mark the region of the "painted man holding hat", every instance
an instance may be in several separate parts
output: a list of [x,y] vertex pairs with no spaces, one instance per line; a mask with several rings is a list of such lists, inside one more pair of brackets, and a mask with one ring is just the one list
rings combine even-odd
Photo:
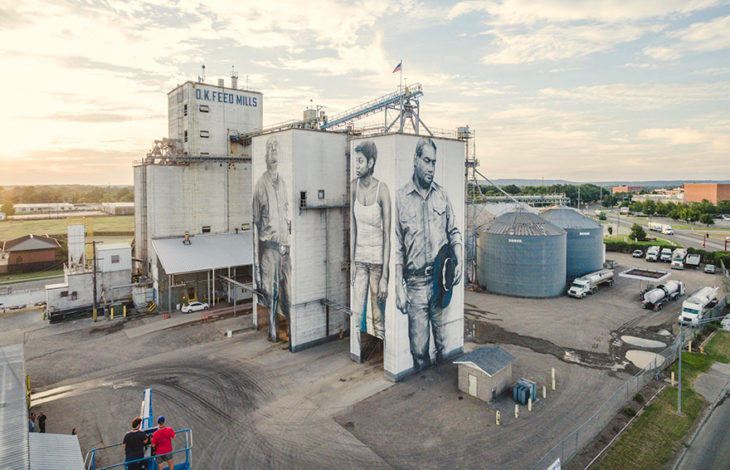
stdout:
[[437,362],[443,359],[445,344],[445,320],[443,312],[450,302],[453,286],[460,282],[462,271],[462,236],[456,224],[454,211],[446,191],[434,181],[437,149],[432,139],[424,137],[418,140],[415,151],[413,177],[396,193],[396,215],[395,219],[396,247],[395,261],[396,267],[396,307],[408,317],[410,349],[416,371],[427,368],[432,364],[429,349],[431,329],[433,331]]

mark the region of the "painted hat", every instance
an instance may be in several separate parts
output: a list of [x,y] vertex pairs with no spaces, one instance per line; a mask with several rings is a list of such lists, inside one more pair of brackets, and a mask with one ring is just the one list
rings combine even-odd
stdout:
[[442,309],[447,307],[450,303],[453,292],[453,287],[455,283],[455,274],[457,262],[456,255],[450,244],[444,244],[440,249],[434,262],[434,267],[432,276],[433,294],[431,301],[431,306]]

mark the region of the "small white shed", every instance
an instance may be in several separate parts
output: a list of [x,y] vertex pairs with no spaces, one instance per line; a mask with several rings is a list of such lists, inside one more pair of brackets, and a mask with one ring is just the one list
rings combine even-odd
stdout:
[[458,377],[458,386],[460,390],[484,401],[490,402],[510,387],[512,380],[512,364],[516,359],[513,355],[496,345],[495,347],[483,347],[466,354],[453,362],[459,366]]

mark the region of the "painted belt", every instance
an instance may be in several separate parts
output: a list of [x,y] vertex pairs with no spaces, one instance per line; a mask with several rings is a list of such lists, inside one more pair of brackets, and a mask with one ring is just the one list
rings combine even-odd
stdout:
[[405,278],[407,279],[417,277],[428,277],[432,276],[434,267],[432,263],[426,266],[419,269],[409,269],[405,271]]
[[260,242],[262,246],[275,250],[279,251],[281,255],[286,255],[289,251],[289,247],[288,245],[284,245],[277,242],[270,240],[266,240],[268,241],[264,241]]

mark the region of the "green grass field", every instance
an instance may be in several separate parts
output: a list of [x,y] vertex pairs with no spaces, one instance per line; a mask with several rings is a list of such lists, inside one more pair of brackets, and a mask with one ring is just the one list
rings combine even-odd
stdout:
[[56,270],[13,274],[4,274],[0,275],[0,284],[8,284],[22,282],[35,278],[39,278],[55,276],[63,276],[63,269],[58,269]]
[[[8,220],[0,222],[0,240],[7,240],[30,234],[46,235],[63,234],[67,233],[67,219],[26,220],[21,221],[17,220]],[[94,232],[126,232],[133,233],[134,229],[134,216],[100,216],[98,217],[92,217]]]
[[[730,358],[730,333],[718,331],[706,347],[706,354],[690,353],[682,353],[682,416],[677,414],[677,387],[668,387],[660,393],[656,400],[645,408],[644,412],[614,444],[594,468],[601,469],[638,469],[663,468],[680,447],[682,441],[707,402],[697,393],[692,388],[695,380],[700,373],[708,371],[714,361],[728,362]],[[677,362],[671,367],[677,377]]]

